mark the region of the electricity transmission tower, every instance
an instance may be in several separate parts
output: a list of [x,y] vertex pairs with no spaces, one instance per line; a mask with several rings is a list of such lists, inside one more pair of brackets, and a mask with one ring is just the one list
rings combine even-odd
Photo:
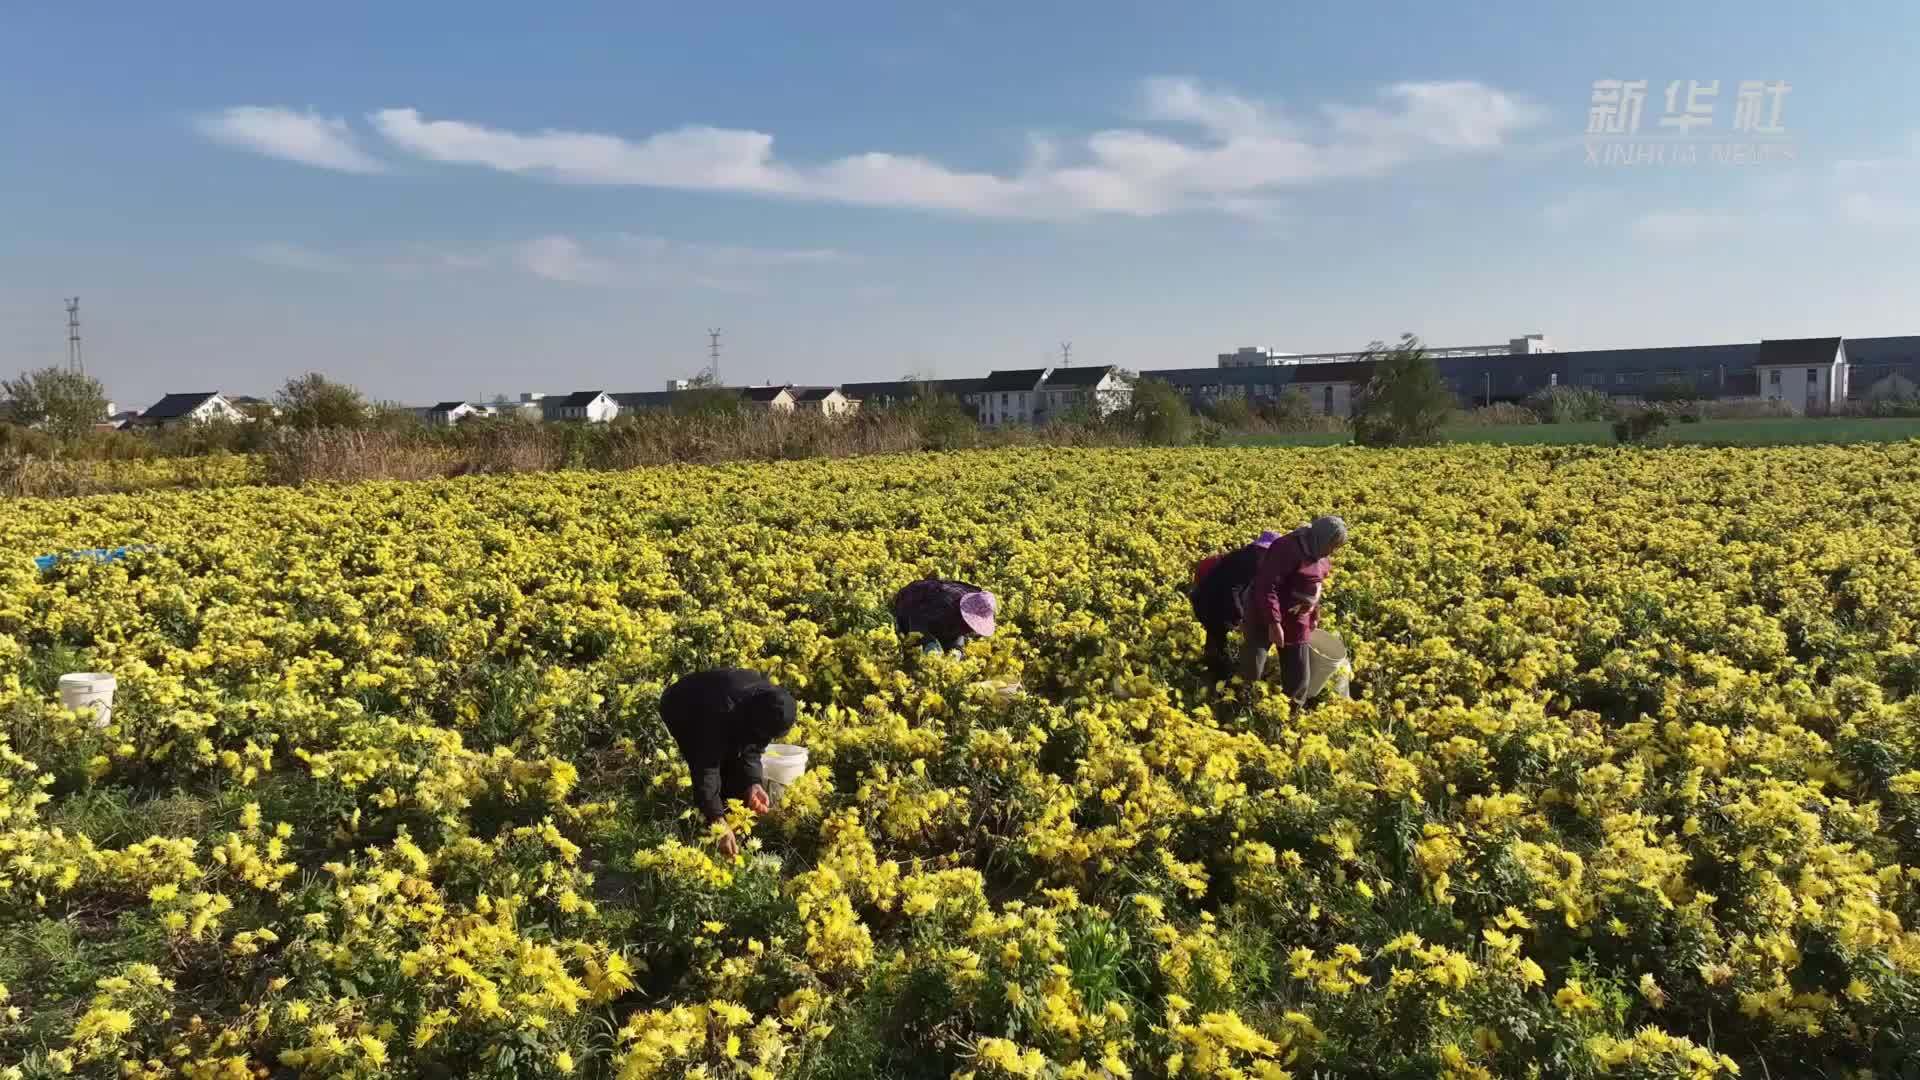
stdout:
[[77,296],[66,300],[66,305],[69,349],[68,362],[69,371],[76,374],[84,373],[80,331],[79,300]]

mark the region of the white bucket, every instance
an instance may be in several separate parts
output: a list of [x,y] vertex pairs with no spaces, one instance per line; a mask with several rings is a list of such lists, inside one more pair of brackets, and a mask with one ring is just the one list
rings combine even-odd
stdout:
[[116,677],[107,673],[71,673],[60,676],[59,687],[63,706],[77,711],[91,708],[94,713],[93,727],[104,730],[111,723],[113,698],[117,685]]
[[762,756],[762,775],[770,802],[777,804],[784,790],[799,779],[805,770],[808,762],[808,752],[806,748],[794,745],[774,743],[768,745]]
[[1346,648],[1339,636],[1328,631],[1315,629],[1308,638],[1308,673],[1306,696],[1312,699],[1331,683],[1335,694],[1345,697],[1350,696],[1349,678],[1351,667]]

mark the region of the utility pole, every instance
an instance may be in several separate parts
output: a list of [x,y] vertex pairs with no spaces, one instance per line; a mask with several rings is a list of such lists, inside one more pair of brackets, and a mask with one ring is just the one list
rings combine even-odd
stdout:
[[77,374],[84,373],[80,332],[79,299],[77,296],[66,300],[69,349],[68,368],[70,372]]
[[1070,368],[1072,364],[1071,356],[1072,342],[1061,342],[1062,366]]
[[708,332],[710,340],[710,359],[709,374],[713,384],[717,386],[720,385],[720,347],[721,329],[712,327]]

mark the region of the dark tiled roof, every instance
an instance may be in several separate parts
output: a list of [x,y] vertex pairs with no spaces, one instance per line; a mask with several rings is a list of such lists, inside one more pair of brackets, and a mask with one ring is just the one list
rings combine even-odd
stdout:
[[809,402],[823,401],[837,390],[837,387],[796,387],[791,389],[792,394],[796,401]]
[[663,408],[670,407],[679,391],[617,392],[609,395],[622,409]]
[[1832,364],[1842,341],[1837,337],[1763,340],[1760,344],[1757,364],[1764,365],[1817,367]]
[[978,378],[952,379],[900,380],[843,384],[840,390],[849,397],[863,401],[875,402],[908,400],[924,395],[942,395],[961,397],[980,392],[985,380]]
[[739,391],[746,400],[762,403],[769,403],[778,398],[782,392],[789,388],[782,386],[759,386],[743,388]]
[[1013,369],[992,371],[987,378],[983,387],[984,391],[1024,391],[1034,389],[1048,369]]
[[1758,345],[1751,343],[1588,350],[1542,354],[1518,358],[1547,361],[1549,368],[1559,365],[1575,373],[1589,371],[1647,370],[1726,367],[1729,372],[1752,365],[1758,353]]
[[932,392],[929,384],[913,380],[888,381],[843,384],[842,390],[847,396],[866,401],[902,400],[917,396],[923,392]]
[[449,413],[462,407],[468,404],[464,401],[446,401],[435,404],[430,411],[440,413]]
[[544,399],[543,404],[550,404],[554,407],[579,408],[590,406],[604,391],[576,391],[557,399],[552,398]]
[[179,418],[188,414],[213,397],[217,396],[217,392],[193,392],[189,393],[170,393],[141,414],[141,419],[155,421]]
[[1209,367],[1142,371],[1141,377],[1165,382],[1177,387],[1208,386],[1273,386],[1323,382],[1362,382],[1371,376],[1373,365],[1372,361],[1349,361],[1273,366],[1230,368]]
[[1056,368],[1047,378],[1046,386],[1051,387],[1058,386],[1063,388],[1076,387],[1093,387],[1115,369],[1110,365],[1078,368]]
[[1849,361],[1883,362],[1920,360],[1920,336],[1896,336],[1868,338],[1846,338],[1846,345]]
[[1296,383],[1363,382],[1372,377],[1375,361],[1339,361],[1331,362],[1292,365],[1293,377],[1292,381]]

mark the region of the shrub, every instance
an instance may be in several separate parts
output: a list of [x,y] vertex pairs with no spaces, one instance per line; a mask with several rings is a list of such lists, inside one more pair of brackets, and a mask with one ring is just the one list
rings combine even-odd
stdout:
[[1134,385],[1130,404],[1122,414],[1127,425],[1145,442],[1155,445],[1173,446],[1184,445],[1192,441],[1194,426],[1194,416],[1185,399],[1174,387],[1158,379],[1142,379]]
[[1371,446],[1431,445],[1438,442],[1442,428],[1456,412],[1455,398],[1439,375],[1438,369],[1417,338],[1409,333],[1393,348],[1376,345],[1369,353],[1375,362],[1374,373],[1356,401],[1353,423],[1356,443]]
[[331,380],[318,373],[310,372],[287,381],[277,395],[276,402],[281,411],[280,423],[287,428],[305,430],[358,428],[368,421],[368,406],[359,390],[349,385]]
[[1540,418],[1533,410],[1522,405],[1508,402],[1497,402],[1491,405],[1481,406],[1466,412],[1458,418],[1458,422],[1470,426],[1486,427],[1499,426],[1536,425],[1542,422]]
[[389,432],[334,428],[301,430],[281,429],[269,438],[263,454],[264,474],[270,483],[296,485],[313,482],[345,482],[376,479],[426,479],[458,471],[445,451],[420,440]]
[[1758,398],[1734,398],[1709,401],[1701,403],[1701,415],[1707,419],[1765,419],[1791,417],[1797,414],[1784,401]]
[[1920,399],[1900,396],[1887,396],[1841,403],[1834,411],[1834,415],[1873,418],[1901,418],[1920,417]]
[[1535,392],[1526,398],[1524,404],[1544,423],[1573,423],[1606,420],[1615,416],[1615,405],[1605,394],[1593,388],[1565,386],[1552,386]]
[[1225,429],[1236,431],[1251,431],[1262,425],[1262,419],[1244,397],[1224,397],[1207,404],[1201,411],[1206,418]]
[[1642,442],[1669,423],[1671,417],[1665,412],[1654,408],[1638,412],[1614,422],[1613,431],[1616,442],[1623,444],[1636,444]]
[[90,376],[50,366],[39,370],[23,373],[16,379],[0,381],[0,394],[9,400],[11,417],[20,424],[37,426],[63,440],[76,439],[92,431],[95,425],[105,417],[108,403],[101,383]]
[[856,424],[871,429],[903,424],[917,429],[919,447],[928,450],[944,450],[968,448],[978,444],[981,432],[973,411],[952,395],[924,392],[910,401],[872,410],[864,409],[856,416]]
[[1643,396],[1646,401],[1657,403],[1675,403],[1692,401],[1700,396],[1698,390],[1689,383],[1663,383],[1648,390]]

